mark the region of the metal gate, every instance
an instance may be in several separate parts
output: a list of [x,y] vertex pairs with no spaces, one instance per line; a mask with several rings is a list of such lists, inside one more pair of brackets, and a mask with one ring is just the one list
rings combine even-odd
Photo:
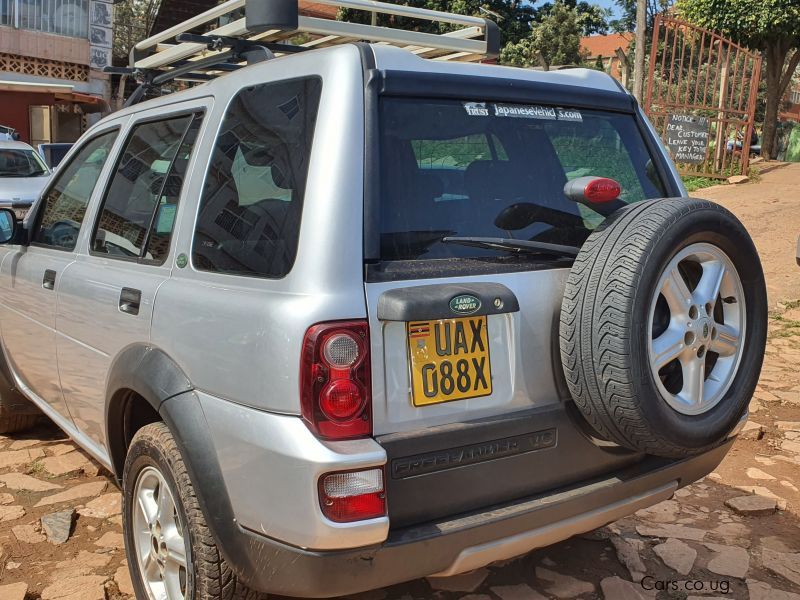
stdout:
[[645,100],[645,111],[664,140],[681,174],[720,178],[748,173],[755,109],[762,64],[760,55],[752,52],[713,32],[674,18],[658,14],[655,20]]

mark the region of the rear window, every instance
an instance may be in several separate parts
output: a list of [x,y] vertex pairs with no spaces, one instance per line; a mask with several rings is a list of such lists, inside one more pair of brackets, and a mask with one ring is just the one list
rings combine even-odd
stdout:
[[[383,98],[381,108],[381,260],[403,260],[499,256],[504,252],[441,242],[445,236],[465,236],[511,238],[579,247],[604,217],[566,198],[563,189],[568,180],[586,176],[610,177],[622,185],[621,200],[630,203],[666,195],[633,116],[609,112],[502,103]],[[509,206],[523,203],[533,205],[531,210],[515,211],[526,219],[509,218]]]

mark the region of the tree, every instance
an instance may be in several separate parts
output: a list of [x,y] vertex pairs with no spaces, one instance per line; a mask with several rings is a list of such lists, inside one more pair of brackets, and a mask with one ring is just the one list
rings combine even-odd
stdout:
[[[405,0],[402,4],[412,7],[483,17],[495,21],[500,28],[503,36],[502,43],[516,42],[527,36],[535,16],[533,3],[522,0]],[[442,23],[435,23],[388,15],[377,15],[376,25],[439,34],[447,32],[457,27]],[[362,10],[340,9],[337,18],[344,21],[368,24],[372,22],[372,16],[369,12]]]
[[114,30],[113,53],[114,58],[119,59],[126,64],[128,59],[129,52],[136,43],[149,36],[157,15],[161,0],[124,0],[114,5]]
[[[620,18],[609,22],[609,27],[613,30],[621,33],[634,31],[637,17],[637,0],[615,0],[616,5],[618,6],[621,13]],[[675,0],[646,0],[646,9],[647,39],[649,40],[651,36],[655,15],[668,9],[672,6]]]
[[[603,8],[597,4],[593,4],[583,0],[560,0],[562,4],[575,9],[578,15],[578,19],[583,35],[605,34],[608,33],[610,20],[613,13],[610,9]],[[554,5],[552,2],[546,2],[537,9],[535,15],[535,20],[540,21],[549,14]]]
[[767,159],[775,157],[776,131],[780,104],[800,62],[800,4],[795,0],[678,0],[678,9],[681,15],[693,23],[719,32],[752,49],[762,51],[765,59],[766,81],[766,103],[762,142],[762,153]]
[[556,2],[551,9],[533,29],[528,37],[517,42],[506,45],[501,54],[501,62],[513,66],[528,67],[538,63],[547,71],[553,65],[574,65],[581,64],[585,58],[580,49],[580,43],[582,32],[578,11],[562,2]]

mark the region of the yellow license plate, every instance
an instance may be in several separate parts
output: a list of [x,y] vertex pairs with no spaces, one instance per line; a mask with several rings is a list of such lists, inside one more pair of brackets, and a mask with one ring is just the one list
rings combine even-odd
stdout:
[[464,318],[411,322],[407,323],[407,334],[412,380],[412,400],[414,407],[491,395],[492,385],[486,316]]

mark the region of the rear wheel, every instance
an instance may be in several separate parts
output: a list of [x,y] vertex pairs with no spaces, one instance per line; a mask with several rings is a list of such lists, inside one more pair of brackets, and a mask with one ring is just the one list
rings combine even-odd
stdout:
[[565,291],[560,323],[561,353],[567,382],[576,404],[589,423],[605,438],[632,449],[670,458],[697,454],[721,442],[738,423],[754,392],[762,363],[766,337],[766,290],[757,251],[743,226],[730,212],[713,203],[689,199],[663,199],[636,204],[614,214],[590,236],[573,265]]
[[137,598],[144,600],[253,600],[265,597],[248,589],[239,582],[219,552],[198,503],[181,454],[171,433],[164,423],[153,423],[142,428],[136,433],[128,451],[123,476],[123,514],[127,557]]

